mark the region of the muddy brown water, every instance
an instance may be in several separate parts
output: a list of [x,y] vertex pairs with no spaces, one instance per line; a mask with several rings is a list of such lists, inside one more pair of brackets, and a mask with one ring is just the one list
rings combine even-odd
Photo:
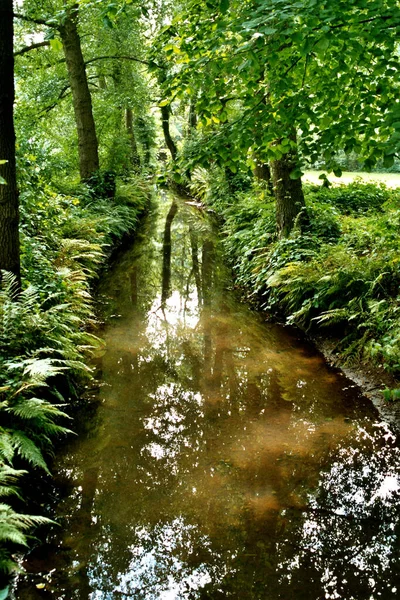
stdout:
[[85,434],[71,441],[55,466],[56,485],[63,483],[55,513],[61,526],[23,562],[27,573],[19,578],[13,593],[14,599],[89,600],[295,599],[392,600],[400,597],[399,566],[400,465],[398,440],[372,406],[342,374],[328,367],[321,356],[286,328],[264,323],[261,317],[244,305],[233,291],[230,273],[223,265],[217,239],[207,218],[194,208],[162,196],[157,208],[150,214],[132,248],[126,250],[103,280],[99,290],[108,314],[104,335],[107,347],[96,358],[100,378],[99,407]]

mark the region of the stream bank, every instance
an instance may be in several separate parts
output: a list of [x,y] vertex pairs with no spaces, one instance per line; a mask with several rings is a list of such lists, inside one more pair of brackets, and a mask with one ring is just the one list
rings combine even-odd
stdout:
[[320,354],[294,332],[264,320],[239,301],[213,228],[206,216],[173,198],[160,196],[158,208],[148,216],[133,246],[119,257],[110,272],[104,275],[99,291],[108,316],[103,335],[107,345],[94,361],[102,380],[97,399],[99,407],[85,435],[73,441],[57,459],[55,477],[61,488],[55,509],[60,528],[24,560],[27,574],[18,578],[13,598],[28,600],[118,600],[125,598],[146,600],[244,598],[252,600],[277,600],[295,596],[297,600],[397,598],[400,512],[399,444],[394,432],[382,422],[375,408],[343,374],[327,366]]
[[0,303],[0,407],[1,419],[0,438],[0,494],[3,499],[0,510],[0,596],[6,595],[7,577],[17,567],[14,555],[16,548],[28,545],[29,534],[34,526],[45,524],[47,501],[43,490],[36,490],[41,482],[45,488],[50,478],[49,465],[55,452],[69,434],[70,416],[76,411],[79,391],[90,378],[89,362],[91,349],[101,343],[92,333],[96,323],[91,292],[111,251],[128,232],[133,233],[148,202],[150,191],[148,183],[138,178],[124,185],[115,198],[94,197],[86,188],[79,188],[80,196],[37,193],[42,202],[40,211],[25,222],[23,227],[22,276],[22,290],[19,294],[12,274],[3,273]]
[[251,184],[239,174],[229,186],[217,170],[211,174],[200,170],[193,178],[193,188],[200,182],[198,197],[215,213],[219,221],[226,257],[232,267],[235,279],[245,298],[268,318],[298,327],[320,350],[331,364],[342,369],[356,382],[379,409],[383,418],[400,429],[400,403],[394,399],[400,388],[400,312],[399,299],[400,273],[398,265],[398,237],[400,213],[400,190],[358,181],[328,189],[314,185],[304,185],[307,208],[306,224],[293,230],[288,238],[276,239],[275,204],[263,183]]

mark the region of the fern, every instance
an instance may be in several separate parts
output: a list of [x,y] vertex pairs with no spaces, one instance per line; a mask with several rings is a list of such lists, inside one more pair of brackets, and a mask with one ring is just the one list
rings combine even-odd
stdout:
[[0,542],[8,541],[23,545],[27,545],[24,532],[35,526],[54,523],[53,521],[45,517],[28,515],[24,514],[16,513],[11,507],[4,503],[0,503]]
[[[73,379],[91,377],[91,369],[86,366],[87,355],[103,342],[85,329],[95,324],[90,286],[113,243],[137,224],[139,212],[144,209],[149,197],[149,184],[137,178],[122,189],[126,197],[115,201],[86,199],[81,205],[75,197],[52,194],[50,199],[43,190],[33,190],[22,197],[23,288],[21,293],[16,279],[11,273],[3,273],[0,292],[0,497],[12,500],[13,496],[21,495],[19,484],[26,471],[14,469],[15,460],[25,463],[27,469],[36,468],[48,473],[45,457],[51,450],[54,438],[73,433],[62,424],[68,418],[63,409],[64,399],[54,385],[60,375],[67,377],[72,388]],[[4,544],[26,545],[29,529],[50,520],[17,513],[5,501],[0,506],[0,571],[11,572],[16,566]],[[55,397],[57,405],[48,401]],[[36,207],[39,197],[41,208]],[[39,210],[40,217],[34,218]]]
[[58,406],[49,403],[42,399],[37,398],[33,398],[25,399],[21,402],[9,408],[8,411],[21,418],[24,420],[41,419],[57,418],[58,417],[71,418],[64,412],[60,411]]
[[349,320],[349,312],[347,308],[337,308],[339,309],[334,309],[323,312],[319,316],[312,319],[314,321],[319,325],[328,325],[337,324]]
[[22,432],[17,430],[12,432],[11,437],[11,441],[16,452],[24,459],[33,466],[43,469],[46,473],[50,473],[45,461],[41,452],[35,443]]

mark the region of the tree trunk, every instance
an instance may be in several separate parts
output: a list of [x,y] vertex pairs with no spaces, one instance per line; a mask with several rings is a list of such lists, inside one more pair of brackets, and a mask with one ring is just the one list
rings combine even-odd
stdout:
[[163,255],[162,278],[162,287],[161,306],[163,310],[165,310],[167,299],[169,298],[171,291],[171,229],[173,220],[178,211],[178,205],[174,199],[166,218],[163,243]]
[[162,125],[165,141],[168,148],[171,154],[172,160],[175,161],[177,154],[177,149],[174,141],[170,133],[169,125],[170,111],[170,106],[162,106],[161,109],[162,121]]
[[271,161],[272,178],[276,203],[276,218],[279,237],[286,237],[290,234],[296,218],[305,206],[304,196],[302,186],[301,178],[295,179],[290,179],[290,173],[294,170],[297,165],[297,158],[295,153],[291,152],[284,155],[280,160]]
[[191,133],[196,130],[197,126],[197,120],[196,105],[195,98],[193,98],[190,103],[189,109],[189,113],[188,122],[189,133]]
[[133,113],[131,108],[126,108],[125,113],[125,121],[126,129],[130,143],[131,151],[131,162],[134,169],[137,172],[140,168],[140,158],[138,153],[135,135],[133,127]]
[[60,32],[68,71],[69,81],[72,93],[75,118],[77,127],[80,177],[83,181],[88,180],[99,168],[98,145],[92,108],[92,104],[81,46],[77,28],[78,14],[78,4],[69,9],[64,22],[60,27]]
[[18,191],[16,177],[15,142],[15,134],[13,118],[14,90],[13,26],[13,0],[0,0],[0,72],[1,76],[0,91],[0,160],[8,161],[4,164],[0,164],[0,176],[5,180],[6,184],[0,182],[0,269],[10,271],[16,275],[19,281],[20,275],[19,228],[19,212]]
[[259,162],[256,158],[256,165],[253,171],[253,174],[256,179],[266,182],[269,193],[273,196],[274,195],[274,191],[273,187],[271,170],[269,164],[265,162]]

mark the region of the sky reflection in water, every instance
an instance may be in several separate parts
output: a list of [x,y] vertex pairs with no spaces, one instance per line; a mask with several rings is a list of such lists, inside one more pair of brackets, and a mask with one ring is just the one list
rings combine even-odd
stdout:
[[[58,465],[58,478],[70,492],[60,499],[57,511],[63,530],[27,560],[28,576],[21,578],[15,598],[65,600],[112,600],[126,598],[152,600],[237,598],[242,599],[305,599],[386,600],[399,598],[399,449],[394,435],[346,378],[328,368],[321,357],[285,329],[267,324],[240,303],[230,289],[230,278],[220,260],[217,242],[205,217],[191,208],[164,198],[158,210],[158,221],[152,214],[137,244],[122,256],[111,273],[106,276],[99,290],[107,303],[106,351],[96,359],[103,384],[100,390],[101,406],[86,435],[72,443]],[[35,587],[45,581],[44,591]]]

